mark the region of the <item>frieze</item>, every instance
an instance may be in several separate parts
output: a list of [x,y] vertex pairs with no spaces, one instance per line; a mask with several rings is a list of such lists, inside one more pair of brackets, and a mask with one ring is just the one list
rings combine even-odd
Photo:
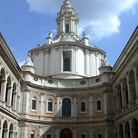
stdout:
[[68,45],[64,45],[63,47],[62,45],[62,49],[73,49],[73,46]]

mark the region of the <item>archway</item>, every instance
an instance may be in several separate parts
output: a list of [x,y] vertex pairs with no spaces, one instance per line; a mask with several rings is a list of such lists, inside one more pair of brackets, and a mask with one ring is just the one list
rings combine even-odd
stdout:
[[60,134],[60,138],[72,138],[72,132],[67,128],[66,128],[62,130]]

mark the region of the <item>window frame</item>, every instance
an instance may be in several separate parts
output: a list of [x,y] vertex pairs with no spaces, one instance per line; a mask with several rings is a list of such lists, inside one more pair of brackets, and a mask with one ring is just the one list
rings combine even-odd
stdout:
[[[52,99],[48,99],[47,102],[47,108],[46,109],[47,113],[53,113],[53,101]],[[52,105],[51,106],[52,110],[49,110],[49,103],[51,103]]]
[[[37,99],[35,97],[32,97],[32,100],[31,100],[31,109],[32,111],[36,111],[37,110]],[[35,103],[35,105],[33,105]],[[33,102],[35,102],[33,103]]]
[[[82,113],[86,113],[87,111],[87,106],[86,101],[81,101],[80,106],[80,112]],[[83,102],[85,104],[84,108],[86,109],[84,110],[82,110],[82,106]]]
[[[102,111],[102,100],[100,99],[97,100],[97,103],[96,103],[97,105],[96,105],[97,112],[101,112]],[[99,106],[100,106],[100,109],[99,109]],[[100,103],[99,103],[100,102]],[[100,104],[100,105],[99,105]]]
[[69,23],[66,23],[65,26],[65,33],[69,33],[70,31],[70,27]]

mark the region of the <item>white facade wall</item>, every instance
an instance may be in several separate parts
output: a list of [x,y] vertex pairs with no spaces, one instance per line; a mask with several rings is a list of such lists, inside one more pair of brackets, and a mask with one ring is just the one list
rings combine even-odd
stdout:
[[[57,76],[63,78],[65,74],[69,74],[73,77],[74,76],[76,79],[76,76],[94,76],[99,75],[99,67],[101,67],[101,62],[102,58],[104,61],[103,53],[100,52],[95,50],[94,51],[87,49],[84,50],[82,47],[76,46],[57,45],[57,47],[51,47],[50,50],[45,47],[45,50],[40,50],[33,52],[33,56],[32,56],[35,69],[35,74],[45,76],[51,76],[55,77]],[[71,71],[63,71],[63,53],[64,51],[68,51],[71,52]],[[73,73],[74,75],[72,75]]]

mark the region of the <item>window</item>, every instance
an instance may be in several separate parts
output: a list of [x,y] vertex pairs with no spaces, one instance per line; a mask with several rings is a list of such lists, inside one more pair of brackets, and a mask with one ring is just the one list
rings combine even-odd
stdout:
[[35,138],[35,133],[32,131],[30,136],[31,138]]
[[98,134],[98,138],[102,138],[102,134]]
[[69,33],[69,24],[66,24],[65,27],[65,32],[68,33]]
[[86,102],[81,102],[81,112],[85,112],[86,110]]
[[71,71],[71,51],[64,51],[63,54],[63,71]]
[[70,71],[70,60],[67,56],[64,60],[64,71]]
[[101,110],[101,100],[98,100],[97,103],[97,109],[98,111]]
[[46,138],[51,138],[51,135],[49,134],[48,133]]
[[65,117],[70,117],[71,115],[71,100],[68,98],[64,98],[62,102],[62,116]]
[[84,133],[83,135],[82,133],[81,138],[86,138]]
[[36,110],[36,100],[33,96],[32,101],[32,110]]
[[52,107],[53,103],[52,105],[52,100],[48,100],[48,104],[47,102],[48,106],[47,109],[48,107],[48,111],[52,112]]

